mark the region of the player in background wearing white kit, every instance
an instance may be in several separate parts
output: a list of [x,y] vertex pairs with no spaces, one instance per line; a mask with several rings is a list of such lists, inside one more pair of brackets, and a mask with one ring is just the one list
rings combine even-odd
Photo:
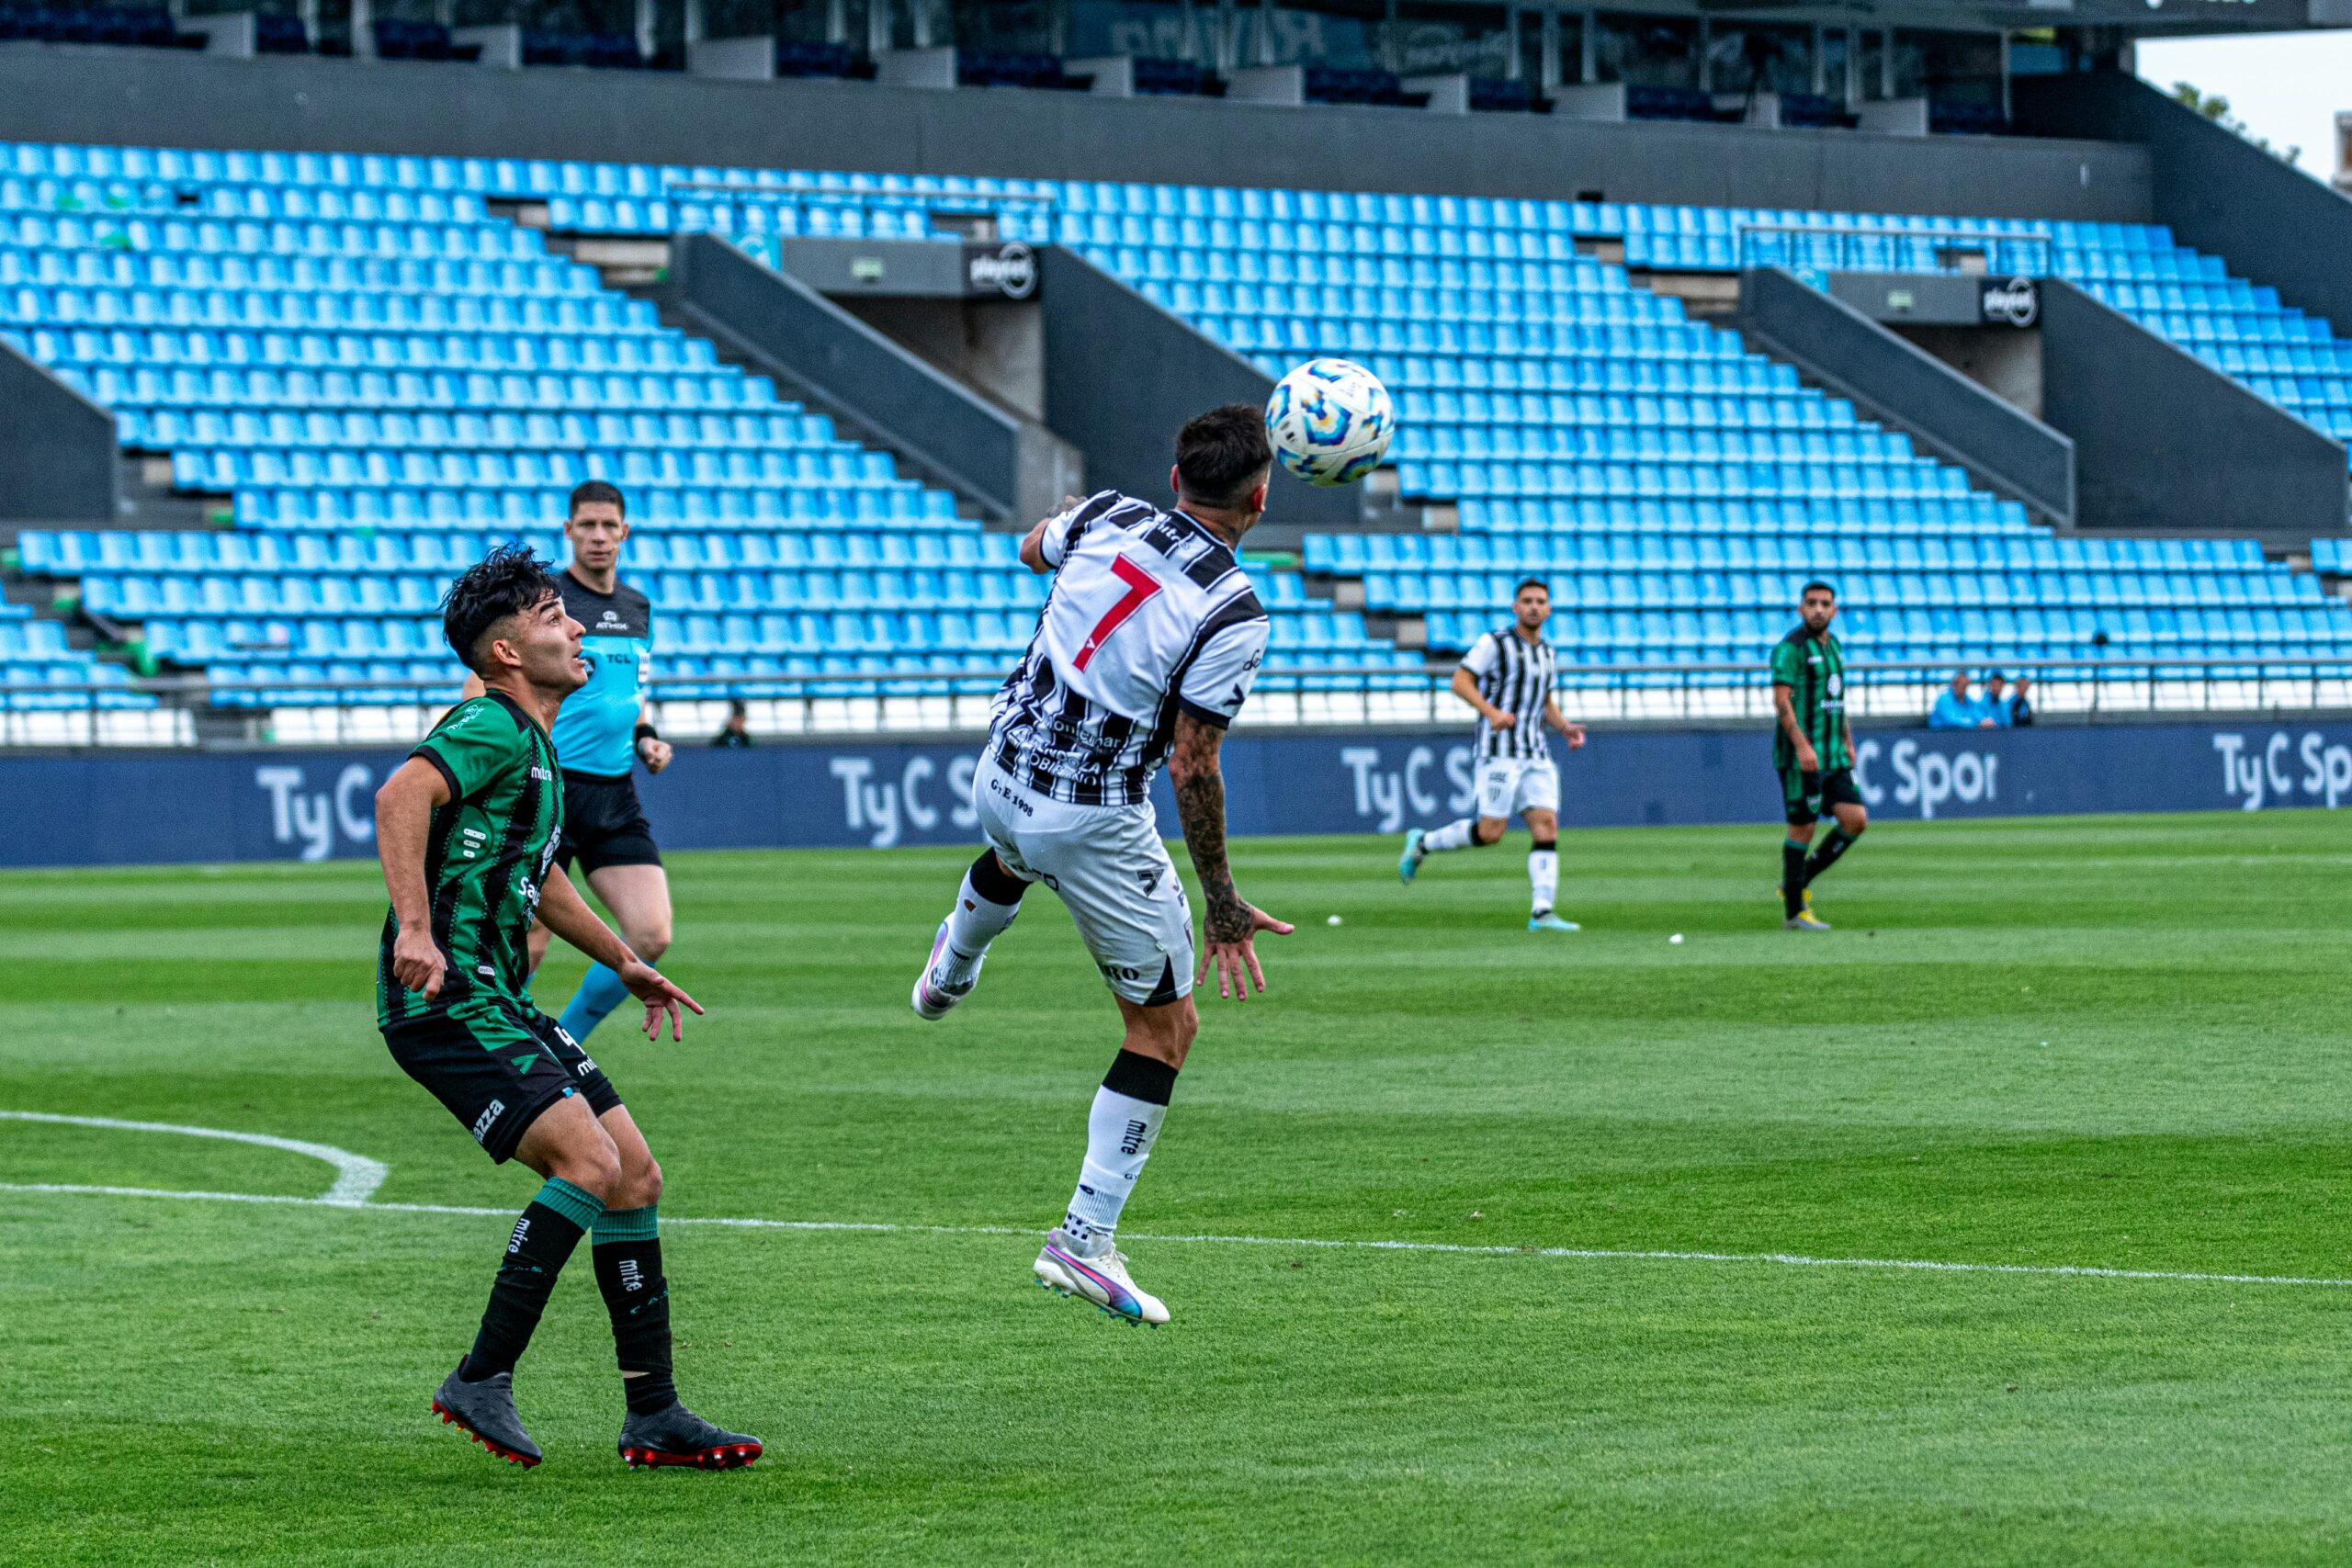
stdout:
[[1575,931],[1581,928],[1555,913],[1558,877],[1556,843],[1559,778],[1543,731],[1545,725],[1559,731],[1571,751],[1584,745],[1584,728],[1565,718],[1556,704],[1556,651],[1542,634],[1552,610],[1548,584],[1532,577],[1517,585],[1512,626],[1480,635],[1453,677],[1452,690],[1480,715],[1476,735],[1478,817],[1464,818],[1431,831],[1409,830],[1398,866],[1400,877],[1409,885],[1427,855],[1499,842],[1514,810],[1522,816],[1534,840],[1528,862],[1532,895],[1530,931]]
[[[1241,999],[1266,986],[1252,945],[1255,933],[1293,930],[1240,898],[1227,863],[1220,743],[1264,659],[1270,623],[1233,553],[1265,509],[1272,457],[1261,409],[1232,403],[1193,419],[1177,436],[1173,512],[1114,491],[1101,492],[1037,525],[1022,543],[1021,559],[1055,581],[1028,650],[997,698],[988,748],[973,780],[974,804],[989,845],[970,866],[911,996],[918,1015],[936,1020],[971,993],[989,943],[1013,920],[1028,884],[1042,880],[1062,898],[1115,998],[1125,1026],[1123,1044],[1093,1100],[1077,1189],[1033,1266],[1039,1282],[1132,1323],[1165,1324],[1167,1306],[1136,1285],[1114,1240],[1121,1211],[1151,1150],[1199,1022],[1190,991],[1215,966],[1220,996]],[[1196,967],[1191,914],[1149,802],[1150,778],[1167,763],[1185,841],[1205,899],[1205,951]]]

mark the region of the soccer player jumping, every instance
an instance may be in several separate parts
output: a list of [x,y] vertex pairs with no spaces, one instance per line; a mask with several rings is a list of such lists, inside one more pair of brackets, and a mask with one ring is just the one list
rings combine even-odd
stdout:
[[645,1032],[657,1039],[664,1020],[682,1040],[684,1010],[704,1010],[638,956],[590,910],[556,861],[564,785],[548,728],[567,695],[585,682],[582,635],[546,565],[526,550],[497,550],[459,577],[444,603],[444,635],[486,688],[451,709],[376,795],[377,841],[391,903],[381,938],[378,983],[379,1023],[395,1062],[444,1103],[496,1163],[516,1158],[546,1179],[512,1230],[473,1348],[436,1391],[432,1408],[500,1457],[530,1467],[543,1456],[521,1424],[512,1395],[512,1373],[541,1316],[559,1273],[582,1236],[593,1234],[593,1269],[610,1314],[628,1406],[618,1447],[626,1463],[727,1469],[750,1463],[763,1452],[759,1438],[718,1429],[681,1404],[673,1382],[669,1304],[656,1218],[662,1174],[607,1077],[563,1029],[527,1000],[528,936],[535,918],[612,972],[645,1007]]
[[[1132,1323],[1167,1323],[1167,1305],[1136,1285],[1114,1240],[1121,1212],[1152,1149],[1199,1021],[1190,992],[1215,967],[1220,998],[1265,989],[1253,936],[1293,930],[1239,897],[1227,864],[1220,741],[1245,700],[1268,646],[1269,622],[1234,552],[1265,509],[1272,458],[1261,409],[1232,403],[1196,417],[1177,436],[1173,512],[1111,491],[1099,493],[1035,525],[1021,545],[1023,562],[1056,578],[1027,653],[1001,691],[972,796],[988,845],[971,865],[911,993],[917,1014],[937,1020],[972,992],[990,942],[1012,923],[1029,884],[1042,879],[1060,896],[1119,1005],[1125,1038],[1093,1100],[1077,1188],[1033,1266],[1039,1282]],[[1206,900],[1206,948],[1196,968],[1190,909],[1158,828],[1148,784],[1167,763],[1187,847]]]
[[[1812,912],[1811,884],[1840,858],[1867,828],[1867,811],[1852,775],[1853,746],[1846,703],[1842,647],[1829,630],[1838,608],[1835,590],[1826,581],[1806,582],[1801,595],[1801,624],[1774,648],[1770,666],[1776,721],[1773,761],[1781,781],[1787,824],[1781,889],[1786,929],[1824,933],[1832,928]],[[1817,821],[1826,815],[1836,818],[1830,836],[1808,855]]]
[[1572,751],[1585,745],[1585,728],[1564,716],[1556,703],[1556,651],[1542,634],[1552,610],[1547,583],[1531,577],[1517,585],[1511,626],[1480,635],[1452,678],[1452,691],[1479,714],[1476,736],[1478,814],[1426,832],[1419,828],[1408,830],[1397,867],[1402,881],[1412,884],[1424,859],[1430,854],[1495,844],[1503,838],[1514,809],[1523,817],[1533,840],[1528,863],[1532,891],[1531,931],[1575,931],[1581,929],[1555,912],[1558,879],[1556,841],[1560,782],[1543,731],[1546,726],[1558,730]]

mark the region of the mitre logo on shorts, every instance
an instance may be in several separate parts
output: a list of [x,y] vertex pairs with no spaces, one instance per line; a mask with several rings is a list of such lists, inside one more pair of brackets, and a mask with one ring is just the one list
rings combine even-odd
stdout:
[[[488,1131],[505,1109],[503,1100],[493,1099],[481,1112],[473,1124],[471,1131],[478,1143],[485,1142]],[[519,1243],[521,1231],[519,1226],[515,1236]]]

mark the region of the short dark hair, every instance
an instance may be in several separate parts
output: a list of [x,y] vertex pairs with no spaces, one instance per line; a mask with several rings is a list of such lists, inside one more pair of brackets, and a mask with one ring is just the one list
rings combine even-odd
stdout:
[[1512,597],[1514,601],[1531,587],[1543,590],[1548,598],[1553,594],[1548,581],[1541,578],[1532,576],[1521,580],[1513,591]]
[[1834,600],[1837,596],[1837,591],[1833,585],[1823,580],[1815,579],[1807,581],[1801,590],[1800,600],[1816,591],[1827,593]]
[[623,492],[612,483],[600,479],[588,479],[573,488],[569,498],[567,518],[576,517],[583,504],[605,503],[616,506],[626,518],[626,504]]
[[1175,458],[1182,491],[1187,497],[1209,506],[1228,507],[1243,503],[1273,461],[1262,410],[1250,403],[1232,403],[1211,410],[1190,420],[1177,434]]
[[509,616],[533,610],[561,592],[548,563],[525,546],[500,546],[460,575],[452,584],[442,601],[444,635],[463,663],[480,674],[490,673],[481,659],[483,641],[493,626]]

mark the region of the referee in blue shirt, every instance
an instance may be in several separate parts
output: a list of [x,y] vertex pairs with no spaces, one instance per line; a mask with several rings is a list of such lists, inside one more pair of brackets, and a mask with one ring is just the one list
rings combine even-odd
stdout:
[[[576,861],[632,950],[647,964],[657,963],[672,942],[673,912],[665,870],[633,783],[636,764],[655,774],[669,766],[673,751],[657,734],[645,694],[650,679],[651,621],[649,599],[617,579],[617,556],[629,533],[622,491],[605,481],[589,479],[571,491],[565,530],[572,558],[557,579],[567,612],[584,627],[582,657],[590,671],[586,683],[565,699],[550,733],[564,781],[564,824],[557,859],[569,871]],[[630,996],[616,972],[594,964],[558,1021],[575,1042],[584,1042],[601,1021]],[[533,928],[529,956],[535,973],[549,939],[545,927]],[[477,681],[469,679],[467,695],[479,694]]]

